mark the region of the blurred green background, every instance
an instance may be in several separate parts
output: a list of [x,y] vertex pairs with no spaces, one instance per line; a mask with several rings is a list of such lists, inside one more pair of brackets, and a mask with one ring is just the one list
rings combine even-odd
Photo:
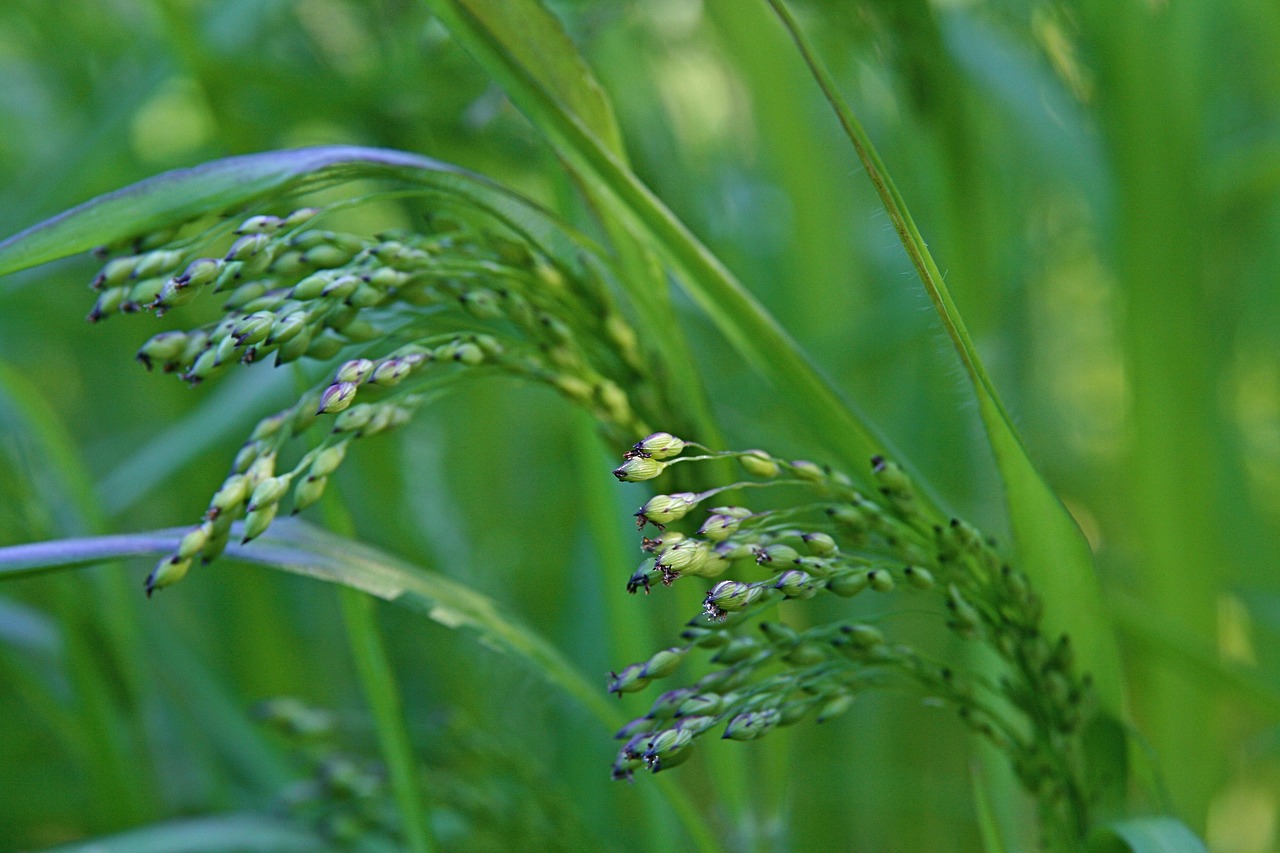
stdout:
[[[1280,784],[1280,541],[1280,6],[1270,2],[871,0],[796,4],[805,25],[865,122],[914,213],[1033,456],[1094,545],[1125,656],[1133,720],[1160,767],[1149,808],[1174,810],[1222,853],[1276,850]],[[414,150],[494,176],[591,228],[555,155],[441,27],[411,0],[62,0],[55,16],[43,0],[5,0],[0,9],[0,230],[6,236],[84,199],[158,172],[226,155],[310,144],[349,143]],[[1003,534],[999,486],[961,374],[883,212],[815,86],[763,4],[712,0],[593,3],[552,4],[612,97],[637,172],[711,246],[961,514]],[[334,750],[374,759],[377,751],[330,587],[226,562],[147,602],[140,596],[144,565],[106,567],[0,587],[0,849],[32,849],[174,817],[270,809],[311,766],[304,751],[255,723],[251,710],[266,697],[294,696],[337,715]],[[646,493],[638,485],[589,491],[621,448],[599,449],[578,414],[545,390],[492,380],[450,395],[401,433],[360,446],[342,488],[361,538],[483,590],[548,637],[593,680],[664,642],[689,613],[666,596],[629,600],[647,637],[616,643],[605,606],[633,568],[631,554],[590,529],[583,503],[616,494],[616,537]],[[93,262],[84,258],[0,282],[0,544],[187,524],[197,518],[252,421],[288,398],[289,384],[236,375],[193,391],[130,361],[157,321],[145,317],[85,326]],[[609,783],[610,734],[523,667],[418,616],[380,607],[415,742],[426,765],[434,826],[446,850],[658,849],[681,836],[645,786]],[[717,744],[748,753],[753,819],[726,814],[719,795],[730,786],[708,749],[676,773],[733,849],[966,850],[979,844],[964,728],[908,693],[871,696],[838,722],[788,732],[785,752]],[[729,443],[805,456],[805,434],[688,304],[687,332]],[[930,634],[927,614],[889,611],[900,631]],[[638,716],[651,700],[646,693],[623,704]]]

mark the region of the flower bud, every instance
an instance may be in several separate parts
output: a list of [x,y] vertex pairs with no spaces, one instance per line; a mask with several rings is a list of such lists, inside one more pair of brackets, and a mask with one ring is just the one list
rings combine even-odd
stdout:
[[265,504],[247,514],[244,524],[242,544],[248,543],[266,531],[278,512],[279,504],[274,502]]
[[818,587],[811,575],[806,572],[797,569],[784,572],[780,575],[774,586],[788,598],[805,599],[812,597],[817,591]]
[[241,236],[233,243],[225,257],[225,261],[244,261],[253,258],[269,243],[270,237],[264,233],[249,233]]
[[180,331],[159,332],[142,345],[138,352],[136,357],[147,369],[151,369],[153,362],[158,361],[168,370],[177,365],[185,349],[187,335]]
[[174,554],[162,558],[145,580],[146,596],[150,597],[154,591],[171,585],[181,580],[188,572],[193,561],[189,558],[183,558]]
[[866,650],[870,649],[884,643],[884,637],[882,632],[874,626],[863,623],[857,623],[852,625],[841,626],[841,632],[855,648]]
[[655,458],[644,456],[635,456],[624,461],[622,465],[612,471],[614,475],[620,482],[638,482],[652,479],[660,475],[668,463],[662,462]]
[[239,320],[230,334],[240,346],[256,345],[266,340],[275,327],[276,315],[268,311],[263,310],[254,312]]
[[739,457],[739,462],[747,473],[753,476],[769,479],[777,476],[780,470],[778,463],[763,450],[754,449],[743,452]]
[[637,518],[637,526],[642,528],[645,523],[651,523],[659,527],[683,517],[698,504],[698,495],[691,492],[685,492],[666,495],[657,495],[649,499],[635,514]]
[[623,669],[620,673],[610,673],[608,692],[620,694],[630,692],[636,692],[644,688],[649,683],[650,679],[644,675],[644,664],[631,664]]
[[699,534],[712,541],[721,542],[736,532],[741,523],[739,519],[724,514],[715,514],[708,517],[698,531]]
[[325,477],[336,471],[344,459],[348,448],[348,441],[343,441],[318,451],[310,466],[309,473],[311,477]]
[[910,497],[913,493],[913,489],[910,479],[898,464],[877,455],[872,458],[872,471],[884,494],[902,497]]
[[317,408],[317,414],[331,414],[340,412],[348,408],[356,396],[357,390],[357,383],[346,381],[339,381],[323,389]]
[[407,358],[392,358],[378,364],[369,379],[371,383],[382,386],[389,387],[397,385],[412,372],[413,362]]
[[233,232],[240,235],[267,234],[277,231],[283,223],[278,217],[267,215],[257,215],[247,219]]
[[779,723],[780,715],[777,709],[767,708],[736,715],[728,724],[723,735],[724,739],[745,740],[754,739],[764,734]]
[[926,569],[922,567],[912,565],[908,565],[903,570],[903,575],[911,586],[917,589],[924,590],[928,590],[933,588],[935,584],[935,580],[932,574]]
[[818,556],[829,556],[839,551],[838,546],[833,537],[823,532],[810,532],[801,536],[811,554]]
[[667,459],[680,455],[687,445],[686,441],[666,432],[657,432],[651,434],[635,444],[629,453],[642,457],[649,457],[659,460]]
[[683,701],[680,705],[676,717],[699,716],[712,716],[718,713],[724,704],[724,697],[716,693],[703,693],[693,695]]
[[776,648],[789,648],[799,641],[800,636],[797,631],[784,623],[768,621],[759,623],[760,629],[769,643]]
[[709,591],[704,600],[704,609],[710,619],[723,619],[726,612],[740,611],[748,607],[761,597],[764,591],[763,587],[738,581],[726,580],[718,583]]
[[279,477],[268,477],[260,482],[255,488],[248,502],[247,510],[251,513],[272,504],[278,503],[280,499],[287,491],[290,485],[290,476],[281,476]]
[[679,665],[686,651],[685,649],[674,647],[656,652],[643,666],[643,674],[646,678],[653,679],[664,677],[671,674]]
[[501,317],[503,312],[497,296],[493,291],[483,288],[475,288],[464,293],[459,297],[459,301],[466,310],[474,317],[481,319],[496,319]]
[[339,414],[334,424],[333,433],[358,432],[370,423],[377,411],[378,407],[368,404],[357,404]]
[[312,475],[301,479],[294,490],[292,514],[297,514],[319,501],[322,496],[327,485],[328,478],[324,476],[316,476]]
[[826,473],[824,469],[816,463],[806,460],[795,460],[790,463],[790,469],[792,474],[799,479],[811,482],[821,482],[826,479]]
[[853,704],[856,695],[850,693],[839,693],[824,702],[815,718],[816,723],[822,723],[844,714]]
[[248,496],[250,491],[248,477],[243,474],[235,474],[227,478],[211,500],[209,510],[206,514],[206,518],[215,518],[221,514],[236,511]]
[[762,565],[777,563],[795,563],[800,557],[799,552],[790,546],[780,543],[775,543],[764,547],[756,547],[754,550],[756,562]]
[[828,655],[818,644],[811,642],[801,642],[786,652],[783,659],[794,667],[805,667],[817,665],[827,660]]
[[853,597],[865,590],[869,585],[868,572],[850,572],[832,577],[827,583],[827,588],[832,592],[842,597]]
[[181,559],[189,560],[205,548],[214,532],[213,522],[205,521],[185,534],[179,545],[175,556]]
[[681,574],[697,575],[709,558],[709,549],[704,541],[694,539],[683,539],[663,549],[656,561],[655,568],[663,573],[664,583],[669,583]]
[[734,637],[724,646],[720,648],[712,658],[713,662],[724,665],[730,665],[738,663],[751,657],[761,649],[761,644],[752,637]]
[[452,356],[453,360],[466,366],[477,366],[485,362],[485,354],[483,350],[473,342],[463,342],[458,344]]
[[873,590],[879,592],[891,592],[895,587],[894,577],[886,570],[882,569],[873,569],[866,572],[867,581]]

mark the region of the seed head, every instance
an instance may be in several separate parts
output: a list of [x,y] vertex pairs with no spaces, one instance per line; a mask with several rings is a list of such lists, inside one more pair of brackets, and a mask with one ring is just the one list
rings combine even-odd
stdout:
[[652,479],[660,475],[668,464],[650,456],[641,456],[637,455],[626,459],[620,466],[613,471],[614,476],[621,482],[638,482]]
[[754,449],[746,451],[739,457],[739,461],[745,471],[753,476],[767,479],[776,477],[780,471],[780,465],[763,450]]

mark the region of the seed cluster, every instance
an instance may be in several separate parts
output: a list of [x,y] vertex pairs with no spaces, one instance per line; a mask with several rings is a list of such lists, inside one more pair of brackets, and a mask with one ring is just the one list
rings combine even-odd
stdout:
[[[151,311],[158,315],[186,305],[203,292],[222,295],[222,319],[189,329],[160,332],[141,345],[137,360],[196,385],[233,366],[272,359],[277,366],[301,359],[328,360],[347,355],[324,384],[303,395],[296,404],[259,422],[200,522],[147,578],[147,594],[182,579],[196,560],[207,563],[227,547],[234,521],[244,518],[240,536],[246,542],[265,532],[290,494],[294,513],[318,501],[352,440],[381,433],[405,423],[425,398],[423,392],[473,371],[500,371],[547,384],[593,414],[610,436],[647,432],[632,396],[654,398],[649,364],[639,348],[637,336],[615,305],[598,260],[584,256],[573,262],[556,262],[517,235],[437,217],[426,232],[400,231],[365,236],[320,228],[330,209],[302,208],[280,216],[267,213],[195,228],[179,228],[145,237],[105,264],[91,284],[98,297],[87,319],[94,323],[112,314]],[[276,470],[290,440],[307,434],[317,422],[328,430],[295,464]]]
[[[713,670],[692,684],[659,695],[648,712],[617,733],[624,744],[612,768],[615,779],[630,779],[636,769],[662,770],[687,760],[696,737],[722,725],[723,738],[745,741],[811,716],[820,723],[847,710],[859,691],[903,679],[921,686],[934,700],[956,709],[969,727],[1003,749],[1024,786],[1039,799],[1045,826],[1081,832],[1090,800],[1081,734],[1093,706],[1089,678],[1076,673],[1068,637],[1046,637],[1040,630],[1041,605],[1024,574],[1003,561],[994,544],[964,520],[934,518],[899,465],[878,456],[872,460],[865,492],[845,474],[806,460],[784,460],[760,450],[717,453],[661,432],[636,443],[614,474],[622,481],[654,479],[673,466],[732,457],[753,478],[702,491],[654,495],[636,513],[639,526],[654,525],[660,533],[641,542],[648,556],[626,583],[630,593],[670,584],[687,576],[716,580],[705,595],[703,612],[687,624],[677,644],[609,676],[609,690],[621,696],[671,674],[694,648],[710,651]],[[800,601],[824,595],[846,598],[897,592],[934,598],[945,612],[948,627],[959,637],[988,645],[1005,663],[998,682],[981,675],[965,676],[908,645],[891,642],[878,626],[864,622],[827,623],[799,630],[777,620],[758,622],[758,633],[746,630],[749,621],[782,601]],[[696,532],[669,530],[717,495],[756,488],[784,489],[799,498],[784,507],[759,511],[740,505],[710,506]],[[682,456],[692,446],[704,454]]]

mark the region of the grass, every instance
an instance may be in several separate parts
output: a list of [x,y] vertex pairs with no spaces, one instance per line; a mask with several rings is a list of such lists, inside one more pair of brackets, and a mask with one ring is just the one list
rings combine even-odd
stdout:
[[[317,520],[368,545],[326,539],[326,578],[388,597],[387,570],[416,590],[393,609],[333,586],[223,558],[146,602],[138,559],[71,570],[1,552],[0,665],[13,689],[0,696],[0,809],[17,849],[38,849],[132,830],[116,844],[181,850],[179,839],[246,833],[279,850],[342,837],[355,849],[481,850],[565,846],[575,849],[1022,849],[1038,840],[1030,800],[1014,794],[956,717],[922,705],[917,687],[862,694],[844,717],[749,743],[708,743],[677,769],[627,785],[608,783],[612,727],[645,712],[660,688],[611,700],[604,676],[671,644],[713,580],[628,598],[622,588],[639,557],[625,536],[629,514],[654,492],[607,476],[641,422],[722,448],[765,447],[783,459],[814,458],[869,481],[868,457],[886,452],[913,473],[925,501],[997,535],[1044,596],[1047,625],[1071,632],[1114,726],[1090,734],[1087,764],[1112,776],[1093,815],[1101,849],[1198,849],[1187,828],[1216,851],[1265,851],[1275,846],[1276,596],[1277,471],[1274,253],[1277,14],[1256,4],[872,3],[851,7],[769,4],[555,5],[568,37],[532,6],[464,0],[370,6],[334,0],[237,6],[123,1],[113,15],[73,0],[63,27],[26,1],[0,9],[0,60],[12,81],[0,105],[10,137],[0,142],[0,232],[15,233],[103,191],[219,157],[323,143],[400,149],[476,170],[538,202],[545,216],[502,190],[438,174],[413,190],[498,210],[574,270],[586,251],[607,258],[612,308],[637,331],[648,361],[633,375],[601,355],[636,401],[636,417],[597,428],[564,395],[499,373],[439,383],[408,426],[354,445]],[[92,263],[72,259],[0,280],[0,545],[166,528],[198,519],[255,419],[291,403],[289,388],[260,367],[189,390],[128,363],[149,333],[215,318],[203,299],[156,320],[120,317],[85,331]],[[836,602],[819,597],[777,611],[800,631],[851,618],[978,672],[935,602],[904,597]],[[253,712],[283,695],[331,715],[324,733],[279,732]],[[401,200],[333,220],[357,232],[407,224]],[[62,231],[10,268],[94,245]],[[732,465],[718,464],[662,490],[730,482]],[[110,229],[145,210],[128,198],[94,227]],[[674,678],[686,684],[717,668],[693,654]],[[341,358],[301,370],[305,385],[322,381]],[[790,43],[784,22],[811,42],[807,58]],[[458,606],[474,631],[447,630]],[[371,171],[349,193],[380,191]]]

